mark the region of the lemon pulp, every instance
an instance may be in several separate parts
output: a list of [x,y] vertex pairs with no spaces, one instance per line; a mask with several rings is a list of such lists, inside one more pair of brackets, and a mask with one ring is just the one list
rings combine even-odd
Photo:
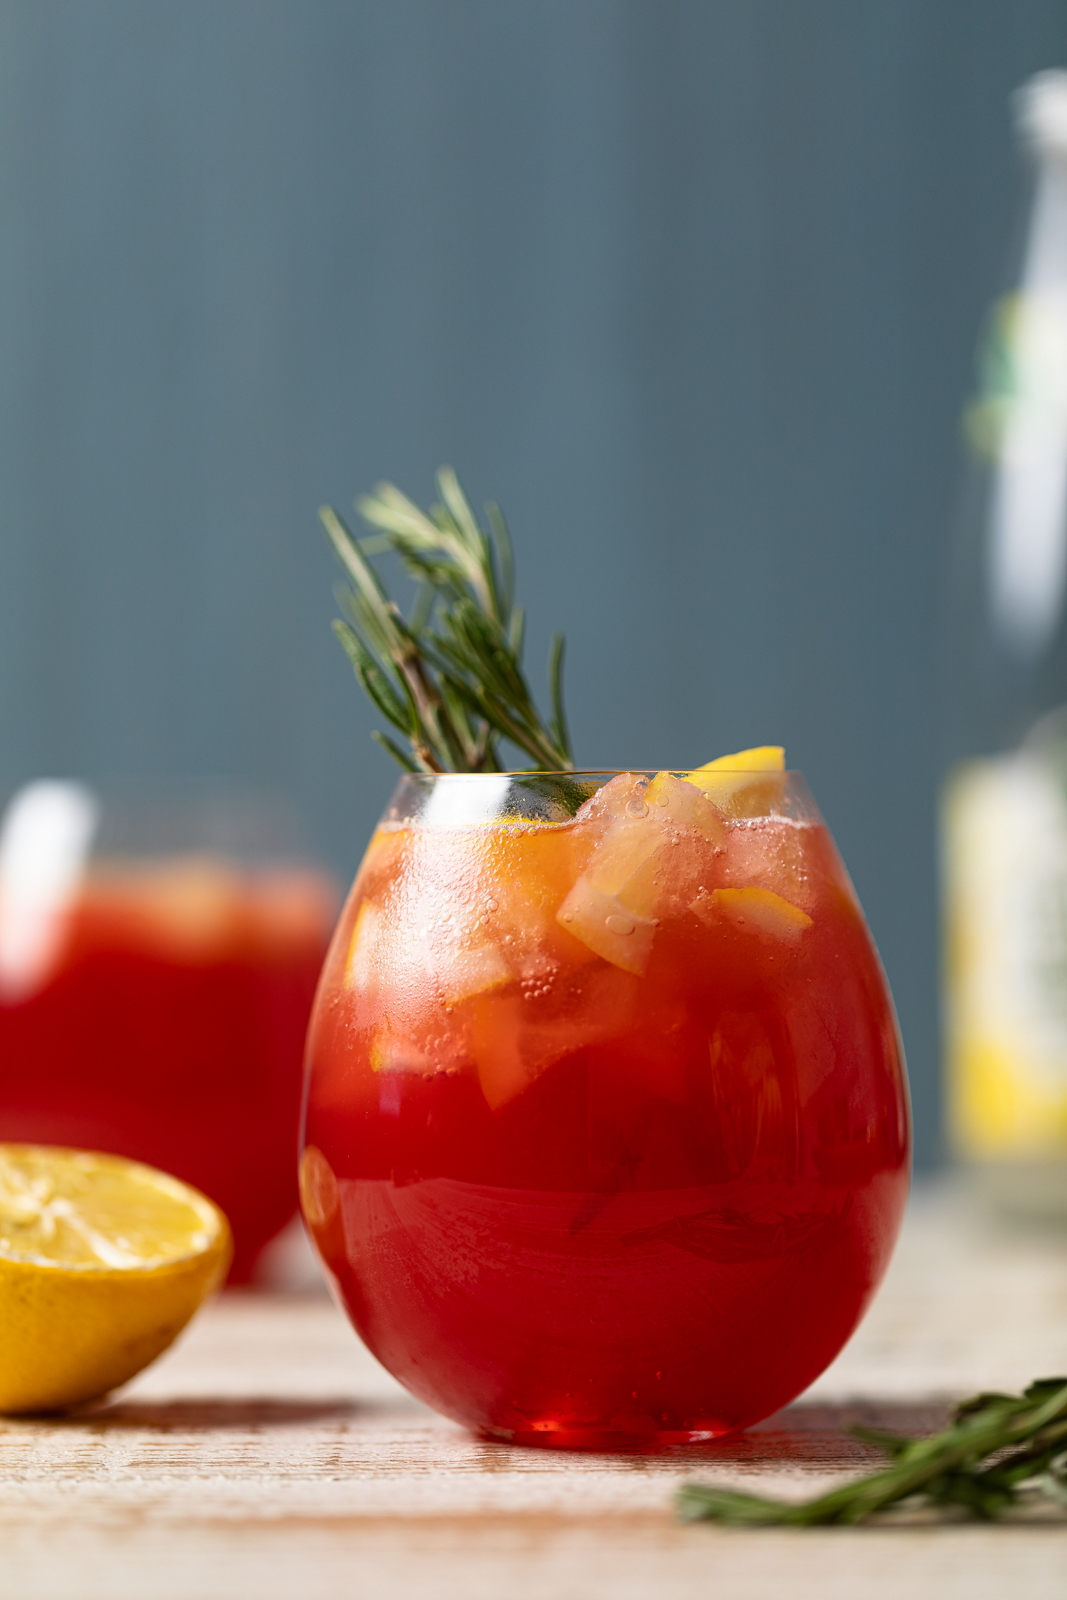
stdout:
[[232,1250],[229,1227],[220,1210],[190,1186],[144,1165],[108,1155],[41,1146],[0,1144],[0,1411],[52,1410],[93,1399],[124,1382],[161,1353],[174,1339],[226,1271]]

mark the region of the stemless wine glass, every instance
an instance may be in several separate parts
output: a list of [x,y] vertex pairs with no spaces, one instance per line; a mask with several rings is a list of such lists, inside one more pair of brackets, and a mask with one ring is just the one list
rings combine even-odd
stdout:
[[854,1329],[882,1276],[901,1222],[908,1181],[908,1105],[902,1052],[886,980],[846,871],[799,774],[718,772],[689,775],[651,772],[404,777],[369,847],[327,957],[309,1033],[301,1186],[304,1215],[336,1292],[369,1349],[421,1400],[490,1438],[567,1447],[644,1447],[707,1440],[755,1422],[794,1398],[830,1363]]
[[250,1279],[261,1249],[293,1216],[297,1202],[295,1173],[304,1033],[338,901],[332,880],[302,859],[287,810],[269,796],[221,783],[173,780],[165,783],[115,786],[103,794],[75,782],[33,782],[12,798],[0,821],[0,1139],[90,1147],[145,1161],[200,1187],[228,1213],[236,1240],[231,1282]]

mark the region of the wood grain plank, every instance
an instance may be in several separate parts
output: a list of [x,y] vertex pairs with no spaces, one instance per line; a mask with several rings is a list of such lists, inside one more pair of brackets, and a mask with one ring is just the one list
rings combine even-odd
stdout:
[[31,1600],[286,1600],[291,1596],[552,1600],[723,1595],[736,1600],[785,1594],[803,1600],[909,1595],[980,1600],[1023,1585],[1030,1600],[1059,1600],[1067,1590],[1067,1525],[745,1532],[678,1526],[670,1506],[677,1484],[695,1475],[786,1494],[809,1493],[871,1464],[877,1454],[847,1432],[856,1422],[922,1432],[940,1425],[949,1398],[985,1385],[1010,1386],[1067,1365],[1067,1241],[997,1234],[948,1194],[919,1197],[884,1292],[850,1347],[804,1399],[736,1440],[649,1455],[572,1454],[483,1443],[418,1404],[378,1366],[325,1295],[226,1294],[205,1311],[178,1347],[114,1399],[69,1418],[0,1420],[0,1593]]

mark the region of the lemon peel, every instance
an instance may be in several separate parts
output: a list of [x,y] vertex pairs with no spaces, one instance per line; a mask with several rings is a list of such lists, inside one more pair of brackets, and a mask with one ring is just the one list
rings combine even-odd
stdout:
[[699,773],[728,771],[733,772],[782,771],[786,768],[784,747],[767,745],[753,748],[720,757],[705,764],[689,775],[690,782]]
[[812,926],[812,918],[801,908],[770,890],[760,887],[717,888],[708,895],[704,890],[690,906],[704,921],[710,921],[720,914],[744,930],[758,933],[790,943],[796,943],[807,929]]
[[770,813],[783,792],[783,779],[779,776],[785,769],[784,747],[767,745],[753,748],[720,757],[686,774],[686,781],[700,788],[710,801],[729,816],[749,817]]

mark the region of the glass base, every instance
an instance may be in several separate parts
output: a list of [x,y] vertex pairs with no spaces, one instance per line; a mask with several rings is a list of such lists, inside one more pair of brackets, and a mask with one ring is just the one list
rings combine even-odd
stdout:
[[628,1429],[562,1426],[554,1422],[519,1430],[480,1428],[477,1435],[488,1442],[548,1449],[610,1453],[653,1453],[681,1446],[708,1444],[740,1430],[725,1422],[685,1429]]

